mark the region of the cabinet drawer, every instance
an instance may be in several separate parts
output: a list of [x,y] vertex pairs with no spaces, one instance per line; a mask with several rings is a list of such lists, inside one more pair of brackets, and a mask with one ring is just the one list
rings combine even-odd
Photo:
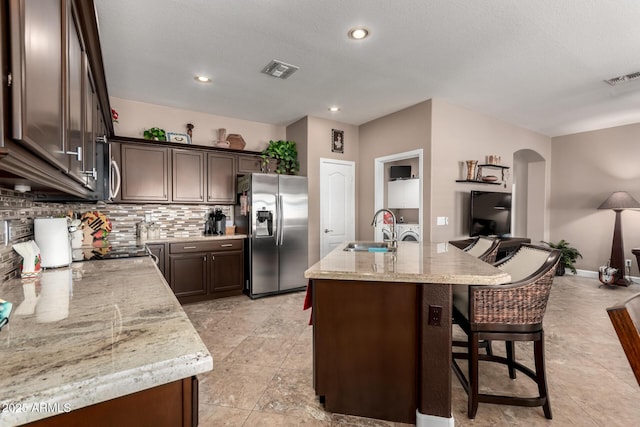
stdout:
[[231,239],[229,240],[201,241],[193,242],[171,243],[170,246],[170,253],[174,254],[177,253],[205,252],[243,249],[243,239]]

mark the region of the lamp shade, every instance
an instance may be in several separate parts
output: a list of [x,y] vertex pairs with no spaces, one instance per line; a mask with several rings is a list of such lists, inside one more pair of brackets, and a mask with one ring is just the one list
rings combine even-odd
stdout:
[[611,209],[615,210],[630,209],[640,209],[640,203],[636,200],[628,193],[624,191],[618,191],[611,194],[597,209]]

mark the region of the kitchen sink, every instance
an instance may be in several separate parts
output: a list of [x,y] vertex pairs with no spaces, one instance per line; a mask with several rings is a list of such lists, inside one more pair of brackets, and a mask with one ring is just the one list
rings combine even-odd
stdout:
[[395,252],[397,248],[391,246],[386,242],[370,242],[363,241],[359,242],[350,242],[345,246],[344,251],[355,252]]

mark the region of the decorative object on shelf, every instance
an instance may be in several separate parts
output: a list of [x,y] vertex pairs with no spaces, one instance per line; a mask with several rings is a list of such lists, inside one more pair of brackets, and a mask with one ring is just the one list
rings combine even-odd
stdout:
[[193,124],[189,123],[187,125],[186,123],[187,133],[189,136],[191,140],[192,138],[192,133],[195,126]]
[[217,141],[215,145],[216,147],[223,148],[229,148],[230,146],[230,142],[228,141]]
[[117,111],[113,108],[111,108],[112,119],[113,123],[118,123],[118,120],[119,116]]
[[628,193],[624,191],[618,191],[611,194],[597,209],[610,209],[615,211],[615,224],[609,266],[617,270],[616,279],[612,284],[623,286],[629,286],[630,282],[625,277],[625,262],[623,246],[621,215],[622,210],[627,209],[640,209],[640,203],[636,200]]
[[217,134],[217,140],[215,145],[219,147],[228,148],[228,145],[224,146],[226,144],[221,144],[224,143],[228,143],[228,141],[226,141],[226,129],[224,128],[219,128]]
[[565,273],[565,269],[571,270],[573,274],[578,273],[574,265],[578,257],[582,258],[581,253],[575,248],[570,246],[570,243],[562,239],[558,243],[542,242],[554,249],[558,249],[561,253],[561,257],[556,269],[556,276],[563,276]]
[[287,141],[281,140],[275,141],[271,140],[267,148],[262,153],[262,166],[266,168],[269,162],[269,158],[275,159],[277,162],[277,166],[275,172],[279,174],[297,175],[300,167],[297,157],[297,149],[295,141]]
[[230,134],[227,136],[227,140],[229,143],[229,149],[243,150],[246,145],[246,143],[243,138],[240,134]]
[[144,130],[143,137],[144,135],[144,139],[151,140],[162,141],[166,141],[166,134],[165,130],[157,127],[152,127],[152,128]]
[[167,139],[169,142],[173,142],[187,144],[191,144],[191,139],[189,135],[185,133],[181,133],[169,132],[165,135],[167,135]]
[[473,180],[474,178],[475,172],[475,168],[478,162],[477,160],[468,160],[466,161],[467,169],[467,180]]
[[334,152],[340,153],[344,153],[344,131],[335,129],[332,129],[332,142],[331,151]]
[[501,163],[501,157],[497,155],[487,155],[486,158],[486,163],[490,165],[500,165]]
[[498,177],[493,175],[482,176],[482,181],[489,182],[496,182],[498,179]]

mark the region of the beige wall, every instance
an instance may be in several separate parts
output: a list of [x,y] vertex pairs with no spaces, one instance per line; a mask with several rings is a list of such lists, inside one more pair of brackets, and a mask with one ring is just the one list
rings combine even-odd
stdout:
[[[400,111],[374,120],[360,126],[360,153],[357,174],[357,204],[359,211],[356,232],[356,238],[362,240],[372,240],[374,236],[374,229],[370,226],[374,210],[374,196],[375,192],[374,173],[374,162],[376,158],[410,151],[422,148],[424,152],[423,163],[423,224],[429,224],[430,198],[431,186],[429,180],[429,172],[431,145],[431,99]],[[423,230],[423,241],[429,241],[429,230]]]
[[[539,191],[543,191],[547,202],[535,207],[535,214],[544,217],[547,231],[549,214],[548,210],[551,149],[551,138],[507,123],[477,112],[453,105],[443,100],[433,99],[432,104],[431,168],[430,172],[431,198],[431,211],[425,213],[425,224],[431,226],[431,241],[438,242],[454,239],[468,237],[468,200],[470,190],[493,191],[510,191],[513,180],[508,178],[507,187],[478,184],[456,183],[456,179],[466,179],[465,160],[478,160],[484,163],[486,155],[495,154],[501,156],[503,165],[513,166],[514,152],[523,149],[532,149],[546,159],[544,178],[528,185],[536,185]],[[437,216],[449,217],[449,225],[436,226]],[[500,176],[500,170],[490,170],[493,174]]]
[[[584,258],[577,261],[576,268],[595,271],[602,265],[606,264],[610,257],[615,215],[613,211],[596,209],[613,191],[628,191],[636,200],[640,201],[640,124],[629,125],[553,138],[553,160],[551,178],[552,183],[551,200],[551,223],[550,234],[553,241],[564,239],[569,242],[581,252]],[[635,258],[631,253],[631,248],[640,247],[640,211],[627,210],[622,212],[622,226],[625,258],[633,259],[632,275],[638,275],[638,268]]]
[[[357,176],[359,165],[358,159],[359,153],[359,130],[357,126],[345,124],[340,122],[317,118],[308,116],[287,127],[287,140],[296,140],[301,164],[301,175],[308,175],[309,205],[309,252],[308,257],[310,266],[320,259],[320,208],[319,204],[320,194],[320,182],[319,178],[320,168],[320,159],[325,158],[356,162],[356,195],[359,190]],[[331,152],[332,129],[344,130],[344,153],[335,153]],[[358,216],[358,204],[356,199],[356,227]]]
[[260,151],[264,150],[268,144],[269,140],[277,140],[284,139],[286,131],[285,127],[209,114],[194,111],[177,109],[169,107],[111,97],[110,101],[111,105],[119,114],[118,123],[114,123],[115,135],[138,138],[142,138],[144,130],[153,127],[159,127],[168,132],[186,133],[186,123],[194,124],[192,143],[196,145],[213,146],[217,138],[218,128],[225,128],[228,134],[234,133],[241,134],[246,143],[245,150]]

